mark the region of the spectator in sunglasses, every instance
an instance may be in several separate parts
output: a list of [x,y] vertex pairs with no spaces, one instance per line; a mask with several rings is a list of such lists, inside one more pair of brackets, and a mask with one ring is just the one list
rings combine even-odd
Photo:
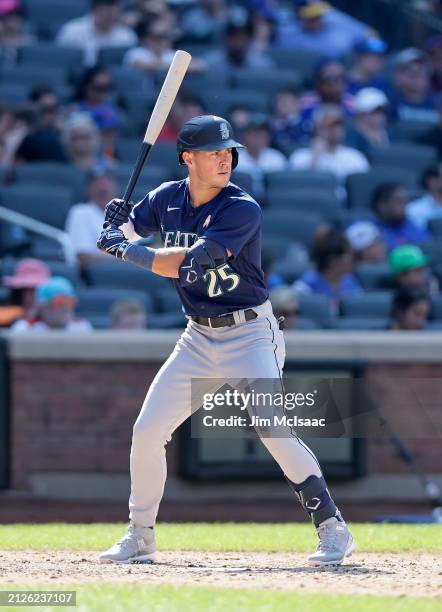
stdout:
[[321,58],[314,67],[313,76],[314,90],[307,93],[301,97],[299,105],[301,128],[304,136],[304,140],[311,137],[313,128],[313,119],[316,111],[324,105],[333,105],[339,107],[344,117],[352,116],[353,112],[353,96],[347,92],[347,82],[344,67],[341,61],[335,58]]
[[117,131],[121,121],[119,112],[116,106],[112,101],[111,97],[113,90],[113,83],[111,74],[107,69],[97,66],[86,71],[80,84],[77,94],[73,110],[89,114],[99,129],[102,141],[103,155],[109,159],[115,159],[115,143],[117,135]]
[[61,140],[61,105],[57,94],[52,88],[44,86],[40,86],[31,91],[29,99],[31,104],[35,111],[37,120],[34,129],[24,138],[19,147],[16,154],[17,161],[22,162],[63,162],[67,161]]
[[56,276],[49,279],[37,288],[36,293],[37,315],[32,321],[22,319],[18,321],[11,327],[11,331],[18,333],[28,332],[37,333],[49,331],[82,332],[89,332],[93,329],[88,321],[75,317],[75,308],[77,300],[74,288],[68,279]]

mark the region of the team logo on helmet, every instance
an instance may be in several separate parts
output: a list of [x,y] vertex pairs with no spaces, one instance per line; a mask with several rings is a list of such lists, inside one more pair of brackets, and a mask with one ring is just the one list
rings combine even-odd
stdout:
[[229,133],[229,129],[226,123],[225,122],[221,122],[220,125],[220,131],[222,140],[228,140],[230,135]]

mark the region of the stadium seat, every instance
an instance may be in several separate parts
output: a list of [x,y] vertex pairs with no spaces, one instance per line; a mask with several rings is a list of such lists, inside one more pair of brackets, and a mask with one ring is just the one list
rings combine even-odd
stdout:
[[428,229],[430,230],[434,237],[440,239],[442,236],[442,218],[438,218],[440,219],[434,219],[429,221],[428,225]]
[[112,305],[116,302],[121,300],[132,299],[139,301],[146,313],[153,312],[153,302],[150,296],[145,291],[130,290],[123,288],[82,287],[77,290],[78,303],[77,308],[78,314],[86,318],[92,314],[109,315]]
[[[149,75],[127,66],[115,65],[110,68],[114,85],[118,93],[124,100],[125,96],[133,95],[136,93],[139,97],[143,95],[147,96],[147,97],[155,95],[155,90],[154,79]],[[147,123],[147,116],[146,118],[146,125]]]
[[[149,163],[145,165],[137,184],[139,188],[135,193],[141,190],[143,192],[143,196],[149,191],[155,188],[165,181],[171,180],[171,174],[164,168],[158,166],[154,166]],[[130,164],[119,164],[112,170],[120,186],[120,191],[123,192],[130,178],[134,166]],[[136,201],[135,197],[131,198]]]
[[154,92],[141,95],[138,93],[132,91],[124,92],[125,93],[120,92],[120,96],[127,115],[127,119],[130,123],[134,131],[141,136],[144,135],[148,119],[156,101],[156,97]]
[[253,181],[251,175],[245,172],[235,171],[234,171],[230,180],[239,187],[244,190],[248,193],[251,194],[253,190]]
[[114,66],[122,66],[124,57],[127,52],[131,47],[104,47],[100,49],[98,56],[98,64],[109,67]]
[[64,229],[65,219],[68,211],[72,203],[73,198],[71,190],[61,187],[50,187],[39,184],[27,184],[25,185],[14,185],[2,188],[0,195],[2,204],[6,207],[53,226],[60,229]]
[[342,297],[341,302],[341,313],[343,317],[370,318],[386,318],[390,317],[392,298],[392,292],[373,291],[373,292],[355,294]]
[[[169,176],[173,175],[178,163],[176,147],[175,143],[163,142],[159,141],[154,146],[151,153],[148,166],[160,168],[164,174]],[[140,149],[141,143],[139,139],[119,139],[117,142],[117,153],[119,158],[122,162],[135,163]]]
[[281,209],[311,212],[320,215],[323,220],[328,222],[332,222],[336,219],[341,208],[341,204],[334,193],[326,190],[312,188],[308,189],[301,189],[293,188],[289,190],[273,188],[268,190],[266,200],[269,209],[273,210],[277,210]]
[[429,261],[430,266],[437,266],[442,264],[442,245],[440,241],[434,240],[435,241],[426,242],[419,245],[424,252],[427,256]]
[[316,330],[321,328],[321,326],[315,321],[306,317],[297,317],[296,326],[296,331],[301,330],[299,331],[303,331]]
[[270,256],[274,260],[282,259],[285,255],[289,246],[291,241],[288,237],[278,234],[272,233],[265,231],[263,235],[263,248]]
[[73,165],[53,162],[46,162],[44,163],[35,162],[31,163],[14,166],[14,179],[17,184],[27,184],[32,183],[46,186],[59,186],[69,188],[73,194],[73,198],[76,202],[85,201],[86,195],[86,173]]
[[267,189],[280,188],[284,188],[288,190],[294,188],[298,188],[302,189],[307,188],[322,188],[331,191],[335,189],[337,185],[337,180],[334,174],[326,172],[311,170],[285,170],[281,171],[270,172],[265,174],[265,182]]
[[273,210],[271,211],[263,211],[263,230],[264,234],[272,234],[287,238],[295,242],[300,242],[309,248],[311,244],[314,232],[318,228],[322,221],[320,214],[290,210]]
[[22,85],[30,88],[44,84],[57,89],[66,85],[68,81],[68,76],[66,68],[59,66],[51,66],[39,65],[37,70],[35,65],[25,64],[19,64],[11,68],[4,68],[0,70],[0,78],[2,82],[11,85]]
[[403,171],[410,169],[414,172],[421,172],[426,168],[437,161],[437,152],[433,147],[429,146],[407,143],[397,143],[386,147],[373,147],[370,156],[373,167],[381,166],[384,167],[399,168]]
[[395,140],[401,142],[417,142],[432,129],[432,126],[425,122],[419,121],[413,121],[399,120],[394,124],[392,132]]
[[239,107],[244,108],[257,113],[267,113],[270,108],[270,93],[262,90],[255,91],[227,90],[220,90],[213,89],[210,91],[206,92],[200,96],[205,107],[212,113],[226,118],[230,113],[232,109]]
[[332,323],[332,318],[330,304],[328,298],[322,295],[313,293],[302,293],[297,296],[299,307],[300,316],[313,320],[321,327],[330,327]]
[[434,320],[438,320],[440,323],[442,320],[442,295],[435,295],[431,297],[431,318]]
[[261,70],[241,69],[232,70],[232,85],[235,90],[252,90],[256,91],[265,90],[273,95],[279,90],[285,88],[292,88],[296,89],[300,86],[302,79],[302,75],[292,68],[288,69],[277,69],[265,71]]
[[72,19],[83,16],[89,11],[90,5],[89,0],[76,0],[73,2],[66,2],[58,0],[26,0],[26,15],[30,22],[41,37],[52,40],[62,25]]
[[148,321],[148,329],[184,329],[186,326],[188,321],[183,313],[154,313],[149,316]]
[[319,53],[305,49],[297,48],[292,49],[282,48],[271,48],[269,51],[269,55],[279,69],[295,70],[301,75],[304,80],[311,80],[312,71],[316,63],[321,57]]
[[163,313],[182,313],[182,309],[180,300],[177,293],[173,287],[161,289],[157,291],[157,302],[159,306],[159,311]]
[[363,263],[356,265],[355,274],[365,291],[369,291],[387,289],[392,289],[394,283],[390,268],[388,264],[378,263],[379,264],[371,263]]
[[374,190],[383,183],[397,182],[410,190],[415,190],[419,183],[420,178],[419,173],[413,171],[409,169],[405,172],[399,168],[376,168],[364,173],[357,173],[350,175],[347,179],[347,188],[348,204],[350,208],[369,208]]
[[83,68],[83,50],[71,47],[61,47],[52,42],[40,43],[27,46],[21,48],[19,54],[20,63],[25,65],[44,66],[60,67],[64,71],[68,71],[70,75],[78,76],[81,72]]
[[379,331],[388,329],[390,320],[387,318],[361,317],[341,317],[333,320],[332,326],[333,328],[341,331],[366,330],[375,331],[379,330]]
[[133,289],[146,292],[151,296],[154,301],[155,309],[159,309],[159,304],[156,299],[157,292],[161,289],[170,288],[172,282],[167,279],[143,270],[142,268],[123,262],[115,261],[107,263],[92,263],[86,266],[84,271],[84,275],[89,285],[95,287]]
[[16,83],[0,83],[0,99],[3,104],[12,105],[16,105],[21,104],[27,102],[29,94],[31,88],[29,84],[23,83],[18,84]]

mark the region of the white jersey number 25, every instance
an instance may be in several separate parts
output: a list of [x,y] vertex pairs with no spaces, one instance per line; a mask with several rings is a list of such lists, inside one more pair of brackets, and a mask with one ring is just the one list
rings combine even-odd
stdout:
[[[234,272],[227,263],[219,267],[208,272],[204,275],[204,279],[208,282],[208,287],[207,291],[210,298],[218,297],[226,292],[231,292],[237,287],[240,281],[239,275]],[[228,281],[229,285],[226,284]]]

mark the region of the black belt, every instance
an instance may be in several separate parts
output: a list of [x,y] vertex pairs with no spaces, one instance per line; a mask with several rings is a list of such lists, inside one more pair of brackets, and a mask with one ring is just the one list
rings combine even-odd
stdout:
[[[233,313],[228,314],[210,318],[197,316],[190,316],[191,320],[201,325],[207,326],[213,328],[225,327],[225,326],[229,327],[236,324]],[[258,314],[251,308],[244,311],[245,318],[246,322],[252,320],[258,317]]]

